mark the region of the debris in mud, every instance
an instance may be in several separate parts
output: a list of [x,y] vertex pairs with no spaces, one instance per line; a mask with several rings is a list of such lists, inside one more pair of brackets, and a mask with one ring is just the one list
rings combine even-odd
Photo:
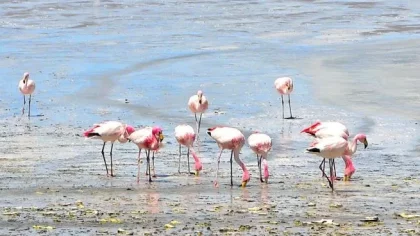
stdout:
[[378,216],[375,216],[371,217],[364,217],[366,218],[359,221],[366,222],[378,222],[379,221],[379,217]]
[[396,212],[396,215],[405,219],[409,219],[420,218],[420,215],[411,214],[407,214],[403,212],[404,213],[402,213],[397,214]]
[[181,223],[182,222],[180,222],[176,220],[173,220],[169,223],[164,225],[165,229],[169,229],[173,228],[177,225]]
[[313,221],[309,223],[312,224],[316,224],[327,225],[336,226],[340,226],[340,224],[339,223],[335,223],[332,219],[322,219],[318,221]]
[[77,207],[77,208],[82,209],[84,208],[84,205],[82,201],[79,200],[75,202],[75,203]]
[[32,228],[36,230],[46,231],[47,230],[53,230],[54,228],[55,227],[49,226],[35,225],[34,224]]
[[115,223],[119,224],[123,222],[119,219],[117,218],[113,218],[111,217],[109,218],[104,218],[99,220],[100,223]]
[[240,225],[239,227],[239,231],[243,231],[241,232],[245,231],[249,231],[252,227],[249,225]]
[[343,205],[339,203],[333,204],[335,203],[329,205],[331,206],[328,207],[333,208],[342,208],[343,206]]
[[308,207],[315,207],[316,205],[316,203],[310,202],[309,204],[308,202]]
[[6,211],[2,213],[4,214],[2,215],[11,216],[18,216],[22,213],[18,212],[11,212]]
[[410,234],[415,234],[416,232],[416,230],[414,229],[404,229],[400,230],[401,233]]

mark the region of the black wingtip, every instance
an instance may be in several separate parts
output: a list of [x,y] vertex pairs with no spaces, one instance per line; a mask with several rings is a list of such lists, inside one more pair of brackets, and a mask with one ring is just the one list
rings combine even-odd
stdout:
[[320,149],[318,148],[313,147],[315,148],[311,148],[305,149],[309,152],[315,152],[320,153]]
[[209,131],[206,133],[210,136],[211,136],[211,132]]
[[101,136],[97,133],[90,133],[86,136],[88,137]]

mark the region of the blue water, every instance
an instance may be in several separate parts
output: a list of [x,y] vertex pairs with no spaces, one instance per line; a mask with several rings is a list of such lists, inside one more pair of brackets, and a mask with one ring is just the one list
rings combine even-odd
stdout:
[[[345,123],[353,134],[365,131],[373,142],[371,152],[375,151],[375,145],[385,148],[385,152],[403,153],[415,149],[418,139],[417,133],[420,107],[419,86],[416,67],[419,49],[418,4],[411,1],[381,1],[371,2],[333,1],[296,1],[274,2],[220,1],[198,2],[161,1],[151,2],[121,1],[72,1],[60,2],[39,0],[30,2],[0,2],[1,27],[0,34],[8,36],[0,38],[0,62],[1,103],[5,110],[0,114],[3,119],[19,116],[23,98],[17,89],[18,81],[26,70],[38,85],[34,95],[33,114],[44,115],[30,121],[41,126],[55,124],[76,126],[82,130],[99,121],[119,119],[136,126],[159,124],[170,134],[178,123],[195,124],[186,106],[189,97],[202,89],[210,100],[210,109],[205,115],[203,128],[221,124],[237,126],[247,134],[256,129],[269,134],[279,142],[273,149],[277,158],[288,156],[287,150],[299,156],[311,139],[298,134],[301,128],[317,120],[337,120]],[[295,81],[295,90],[292,96],[293,113],[303,119],[291,121],[281,121],[281,103],[273,85],[274,80],[281,76],[292,76]],[[210,142],[208,161],[212,160],[216,146]],[[301,158],[292,163],[306,165],[306,159]],[[248,149],[246,160],[254,160]],[[402,141],[396,144],[389,136]],[[216,110],[225,114],[215,114]]]

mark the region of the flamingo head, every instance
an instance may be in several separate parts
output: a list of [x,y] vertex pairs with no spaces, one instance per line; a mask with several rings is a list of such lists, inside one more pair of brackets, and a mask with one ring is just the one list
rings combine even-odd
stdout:
[[27,72],[26,71],[23,75],[23,80],[27,81],[29,78],[29,73]]
[[313,135],[315,135],[315,131],[318,126],[321,125],[321,122],[318,121],[316,122],[310,126],[302,130],[301,133],[307,133]]
[[199,161],[197,162],[196,160],[195,165],[195,176],[199,176],[199,173],[202,169],[203,168],[201,162]]
[[345,181],[350,181],[351,176],[354,174],[355,170],[353,163],[350,157],[348,156],[344,156],[343,158],[345,162],[344,180]]
[[164,138],[163,132],[161,128],[158,126],[156,126],[152,128],[152,133],[156,138],[159,142],[162,142]]
[[125,132],[125,136],[126,138],[130,136],[134,131],[135,133],[135,131],[134,127],[130,126],[131,125],[126,125]]
[[250,175],[247,169],[246,168],[242,171],[244,171],[243,174],[242,178],[242,182],[241,187],[246,187],[246,186],[250,179]]
[[359,134],[355,136],[355,139],[360,142],[364,144],[364,148],[367,148],[368,147],[368,143],[367,138],[365,134]]
[[263,171],[263,177],[265,181],[265,183],[268,183],[269,173],[268,168],[268,164],[266,160],[267,159],[263,159],[261,165],[262,163]]
[[202,104],[202,99],[203,93],[200,89],[199,91],[198,89],[197,94],[199,100],[199,104]]

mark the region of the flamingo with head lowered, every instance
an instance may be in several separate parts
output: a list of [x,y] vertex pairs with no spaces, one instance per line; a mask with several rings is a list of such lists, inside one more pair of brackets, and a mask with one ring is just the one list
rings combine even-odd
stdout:
[[86,138],[95,139],[100,139],[103,141],[102,154],[106,169],[107,177],[109,174],[104,153],[105,144],[108,142],[111,142],[110,159],[111,157],[111,176],[114,177],[113,170],[112,153],[114,142],[117,140],[122,143],[127,142],[127,137],[134,132],[134,128],[130,126],[117,121],[108,121],[98,124],[94,124],[94,126],[88,130],[83,133]]
[[[141,149],[146,149],[147,167],[146,167],[148,171],[149,175],[149,182],[152,182],[151,175],[150,151],[157,151],[161,147],[161,143],[164,138],[162,129],[157,126],[152,127],[148,127],[140,129],[130,134],[127,139],[137,145],[139,149],[138,158],[138,165],[137,182],[139,182],[140,174],[140,159]],[[154,166],[153,169],[154,171]]]
[[[306,150],[307,153],[314,154],[329,160],[329,165],[330,175],[329,179],[327,176],[327,179],[332,190],[333,190],[333,183],[335,178],[333,162],[334,158],[340,157],[344,154],[348,146],[347,140],[337,136],[333,137],[329,137],[321,139],[316,139]],[[325,172],[322,170],[325,176],[326,176]]]
[[[306,128],[301,131],[302,132],[307,133],[319,139],[330,137],[340,137],[346,140],[350,139],[349,138],[349,133],[347,127],[342,124],[338,122],[319,122],[319,121]],[[353,141],[348,141],[348,147],[346,151],[342,157],[345,163],[344,177],[344,181],[348,181],[351,177],[355,170],[351,157],[357,150],[357,141],[364,143],[366,149],[368,144],[367,140],[366,135],[362,134],[357,134],[353,139]],[[319,167],[324,175],[325,164],[325,160],[324,158]],[[333,159],[333,168],[335,172],[335,163]]]
[[188,169],[188,173],[190,173],[190,168],[189,157],[190,149],[195,162],[195,175],[198,176],[200,171],[202,170],[202,166],[201,162],[199,158],[196,154],[193,148],[193,144],[195,140],[196,135],[193,128],[191,126],[187,125],[178,125],[175,129],[175,135],[176,139],[179,144],[179,158],[178,169],[178,173],[182,173],[180,172],[181,154],[181,146],[183,146],[187,147],[188,151],[187,150]]
[[[250,147],[257,156],[257,160],[259,171],[260,182],[268,182],[269,173],[268,171],[267,156],[272,147],[272,141],[270,137],[268,135],[261,133],[256,132],[256,133],[251,134],[248,138],[248,143]],[[262,166],[262,161],[264,160],[263,164],[265,164]],[[263,167],[264,171],[262,171],[262,167]],[[264,181],[263,179],[264,176]]]
[[231,152],[230,164],[231,170],[231,186],[233,186],[233,178],[232,174],[233,170],[232,158],[234,158],[237,163],[243,170],[242,182],[241,186],[245,187],[250,178],[249,172],[246,167],[244,163],[240,160],[239,155],[240,151],[245,143],[245,138],[243,134],[238,129],[229,127],[212,127],[207,130],[208,135],[210,135],[217,143],[220,149],[220,153],[217,159],[217,163],[216,178],[214,182],[214,186],[218,188],[218,175],[220,160],[223,150],[227,149],[232,151]]

